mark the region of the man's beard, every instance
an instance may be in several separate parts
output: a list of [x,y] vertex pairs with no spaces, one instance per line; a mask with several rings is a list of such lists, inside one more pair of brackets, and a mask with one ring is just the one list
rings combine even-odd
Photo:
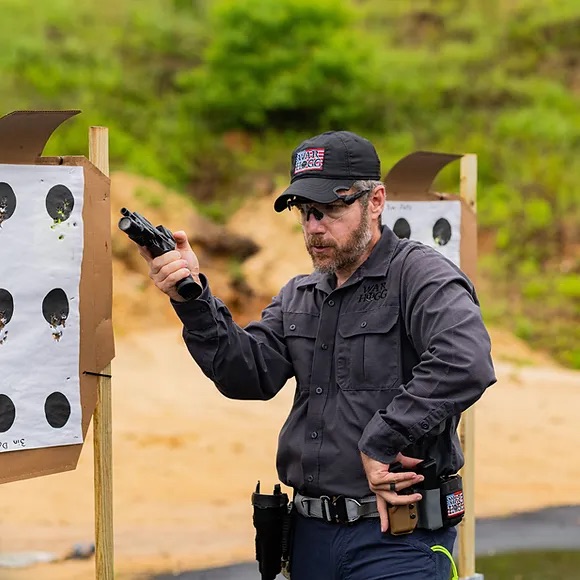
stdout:
[[[335,242],[324,242],[324,236],[320,235],[305,236],[306,247],[311,257],[314,267],[317,272],[328,274],[334,274],[338,271],[347,270],[355,264],[365,252],[372,238],[372,234],[369,216],[367,212],[363,210],[360,223],[342,246],[338,246]],[[320,256],[313,253],[311,248],[314,246],[322,246],[332,248],[328,256]]]

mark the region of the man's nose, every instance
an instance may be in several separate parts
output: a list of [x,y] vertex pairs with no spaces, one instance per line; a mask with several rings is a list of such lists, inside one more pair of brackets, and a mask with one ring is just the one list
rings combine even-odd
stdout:
[[306,222],[305,220],[304,227],[305,231],[309,234],[322,233],[326,231],[326,229],[323,222],[325,221],[324,218],[320,220],[315,218],[312,212],[310,212],[307,217]]

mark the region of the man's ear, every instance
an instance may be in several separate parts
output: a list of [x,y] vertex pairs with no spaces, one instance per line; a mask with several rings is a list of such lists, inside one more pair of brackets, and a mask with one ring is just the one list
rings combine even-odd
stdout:
[[384,208],[386,196],[385,186],[379,184],[369,195],[369,208],[371,219],[378,220],[382,213]]

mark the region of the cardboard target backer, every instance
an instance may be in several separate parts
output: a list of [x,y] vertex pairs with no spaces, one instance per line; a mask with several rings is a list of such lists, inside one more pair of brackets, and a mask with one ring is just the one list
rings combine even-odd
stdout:
[[109,179],[83,157],[41,158],[41,152],[52,131],[76,111],[58,112],[17,112],[0,119],[0,369],[0,483],[75,469],[96,402],[97,374],[112,360],[114,353],[111,309],[112,295],[112,271],[110,238]]
[[437,250],[458,266],[473,280],[475,279],[477,254],[477,232],[476,215],[466,200],[456,195],[431,192],[431,186],[436,176],[446,165],[462,157],[461,155],[420,151],[411,154],[399,161],[389,172],[384,179],[387,195],[387,199],[382,216],[383,223],[394,231],[397,236],[421,242]]

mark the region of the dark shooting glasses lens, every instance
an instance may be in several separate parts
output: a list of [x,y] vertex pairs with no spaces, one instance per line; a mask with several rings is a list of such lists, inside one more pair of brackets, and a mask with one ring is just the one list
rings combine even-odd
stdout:
[[348,212],[349,208],[357,199],[370,192],[370,190],[363,190],[344,196],[337,195],[337,200],[329,204],[322,204],[307,202],[301,203],[305,198],[296,198],[288,202],[288,207],[297,218],[300,223],[304,224],[308,222],[311,215],[318,221],[324,220],[329,223],[341,218]]

